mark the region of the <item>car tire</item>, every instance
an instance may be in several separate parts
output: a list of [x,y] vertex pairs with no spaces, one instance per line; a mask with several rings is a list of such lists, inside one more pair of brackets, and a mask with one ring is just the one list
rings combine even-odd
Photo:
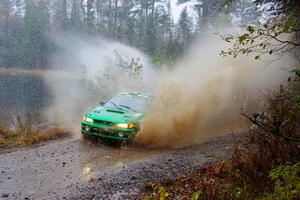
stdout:
[[94,136],[82,133],[82,138],[84,141],[93,142],[95,141],[95,137]]
[[91,136],[88,135],[84,133],[81,134],[83,135],[81,135],[83,140],[87,140],[90,139]]
[[108,138],[101,138],[101,140],[100,138],[101,142],[107,145],[112,146],[118,146],[119,145],[118,142],[119,140],[112,139]]
[[109,139],[109,144],[115,147],[121,147],[121,146],[123,142],[122,140],[112,139],[110,141]]

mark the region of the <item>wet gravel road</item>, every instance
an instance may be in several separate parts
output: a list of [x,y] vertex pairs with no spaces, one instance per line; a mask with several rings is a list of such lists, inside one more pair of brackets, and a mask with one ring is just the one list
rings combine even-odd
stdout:
[[165,178],[170,178],[190,172],[200,168],[211,162],[215,162],[224,157],[230,155],[230,151],[233,138],[241,137],[230,135],[228,136],[214,139],[202,144],[196,145],[181,149],[171,150],[163,149],[157,150],[142,148],[125,146],[120,148],[110,147],[103,144],[92,144],[82,140],[68,139],[51,142],[35,148],[26,148],[10,150],[9,152],[0,152],[0,199],[112,199],[126,199],[137,192],[139,188],[149,181],[155,181]]

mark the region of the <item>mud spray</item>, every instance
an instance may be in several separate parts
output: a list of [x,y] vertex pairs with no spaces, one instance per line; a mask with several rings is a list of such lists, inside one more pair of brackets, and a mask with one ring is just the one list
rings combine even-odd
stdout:
[[[283,68],[289,67],[289,57],[283,58],[278,62],[267,65],[273,58],[268,58],[268,60],[256,61],[251,57],[224,58],[219,55],[220,51],[227,48],[226,44],[214,34],[210,34],[199,40],[188,52],[185,57],[172,66],[166,66],[157,72],[145,54],[135,49],[113,41],[106,41],[102,38],[84,39],[77,36],[64,34],[63,36],[56,36],[55,40],[62,50],[54,55],[52,64],[54,68],[65,71],[68,75],[63,77],[54,75],[44,77],[51,88],[54,96],[54,101],[46,112],[49,119],[63,127],[74,128],[77,138],[80,134],[79,128],[82,115],[98,104],[100,100],[104,100],[120,92],[129,91],[151,92],[155,97],[153,102],[146,112],[146,116],[141,125],[141,131],[137,137],[136,142],[142,145],[152,147],[180,147],[204,141],[212,137],[245,130],[247,125],[240,114],[241,109],[250,112],[255,111],[262,104],[259,100],[263,95],[263,89],[275,87],[289,75]],[[120,54],[123,60],[129,61],[133,58],[138,58],[143,66],[142,73],[134,78],[126,75],[124,71],[118,67]]]
[[142,124],[141,132],[136,139],[138,143],[153,147],[181,147],[195,143],[202,142],[210,138],[226,134],[247,130],[248,126],[247,122],[240,114],[242,110],[249,113],[257,111],[262,104],[260,100],[264,95],[265,89],[276,87],[286,79],[288,74],[283,68],[289,67],[289,57],[283,58],[278,62],[266,65],[275,59],[270,57],[265,60],[255,61],[252,57],[224,58],[219,55],[221,50],[229,47],[216,36],[211,34],[198,41],[190,50],[185,57],[181,60],[170,70],[165,70],[160,73],[158,84],[154,91],[155,100],[147,112],[146,117]]
[[[51,60],[52,67],[52,71],[61,71],[60,75],[52,73],[45,74],[44,78],[51,91],[53,98],[52,102],[47,108],[45,112],[49,121],[57,126],[65,128],[72,128],[74,131],[74,136],[78,138],[81,137],[80,126],[83,115],[91,110],[96,106],[99,106],[99,101],[104,101],[121,92],[128,91],[137,91],[146,92],[152,90],[157,74],[147,56],[138,50],[117,42],[108,40],[100,37],[92,38],[87,38],[72,34],[66,33],[53,36],[52,39],[59,48],[53,56]],[[142,65],[142,69],[138,75],[131,75],[126,68],[133,62],[137,65]]]

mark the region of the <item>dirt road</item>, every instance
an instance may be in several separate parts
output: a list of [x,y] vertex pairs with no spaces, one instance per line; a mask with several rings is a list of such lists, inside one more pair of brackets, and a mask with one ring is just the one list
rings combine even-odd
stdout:
[[215,139],[198,145],[194,145],[187,148],[172,150],[163,149],[155,150],[151,149],[125,146],[120,148],[110,147],[103,144],[92,144],[82,140],[69,139],[51,142],[35,148],[27,148],[11,150],[10,152],[0,152],[0,199],[125,199],[137,192],[139,187],[150,181],[154,181],[164,178],[171,178],[200,168],[211,162],[217,161],[221,158],[230,155],[230,151],[233,138],[241,136],[230,136]]

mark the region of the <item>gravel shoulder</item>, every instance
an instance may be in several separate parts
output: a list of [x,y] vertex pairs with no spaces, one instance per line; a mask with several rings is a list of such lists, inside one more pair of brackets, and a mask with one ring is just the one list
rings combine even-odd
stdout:
[[131,195],[136,194],[143,185],[150,181],[157,181],[166,178],[171,178],[191,172],[230,155],[233,139],[239,137],[243,137],[239,134],[235,134],[213,139],[207,142],[181,149],[150,149],[134,147],[126,147],[117,148],[111,147],[101,144],[91,144],[81,140],[67,139],[51,142],[35,148],[23,148],[0,153],[0,199],[112,199],[129,199]]

